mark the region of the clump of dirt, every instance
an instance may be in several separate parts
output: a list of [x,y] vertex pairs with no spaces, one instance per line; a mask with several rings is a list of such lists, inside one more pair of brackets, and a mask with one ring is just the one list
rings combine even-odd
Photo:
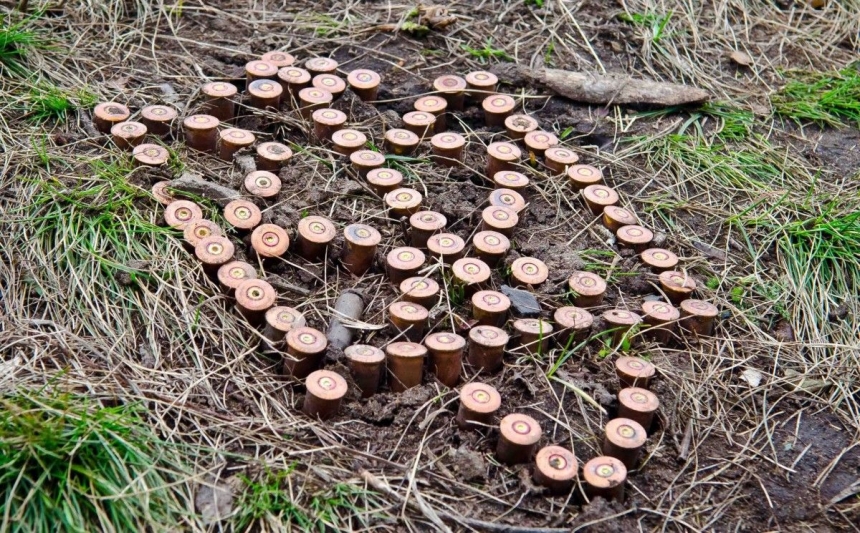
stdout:
[[452,448],[449,455],[450,459],[450,463],[449,467],[458,477],[467,482],[483,481],[486,477],[487,471],[487,464],[482,454],[461,445],[459,448]]

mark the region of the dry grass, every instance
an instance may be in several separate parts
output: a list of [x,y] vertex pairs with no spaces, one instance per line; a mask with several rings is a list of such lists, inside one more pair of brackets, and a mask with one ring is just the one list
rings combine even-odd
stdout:
[[[809,421],[833,412],[855,443],[860,421],[857,393],[860,376],[858,274],[849,254],[857,250],[855,213],[860,205],[857,176],[839,176],[803,154],[815,133],[772,121],[766,106],[785,69],[836,70],[854,59],[860,28],[860,2],[833,2],[822,12],[797,4],[731,2],[625,1],[617,12],[547,0],[544,7],[488,0],[452,8],[460,20],[446,32],[410,40],[375,28],[410,20],[411,4],[323,3],[311,13],[303,5],[160,2],[67,1],[62,16],[40,16],[30,27],[55,48],[28,48],[25,60],[33,79],[2,77],[0,140],[2,147],[0,254],[0,392],[52,388],[86,395],[102,404],[141,402],[141,418],[159,440],[193,449],[176,491],[185,496],[221,478],[239,486],[231,527],[262,529],[487,529],[492,522],[561,529],[620,520],[623,527],[653,530],[775,529],[786,525],[771,517],[751,522],[749,516],[780,514],[774,479],[799,479],[818,491],[852,449],[835,449],[827,467],[808,476],[806,449],[784,451],[785,433],[798,435]],[[755,125],[734,138],[719,137],[719,129],[739,115],[713,112],[644,117],[621,110],[581,110],[576,118],[612,135],[611,150],[583,146],[584,157],[601,165],[646,225],[664,232],[705,286],[701,292],[725,312],[715,337],[669,349],[645,343],[636,348],[661,368],[662,427],[651,437],[645,469],[630,481],[637,508],[616,507],[589,515],[559,499],[535,498],[528,483],[487,455],[486,479],[469,483],[454,467],[455,441],[471,449],[492,450],[493,434],[463,442],[449,422],[457,394],[431,384],[377,409],[392,411],[386,426],[369,413],[323,425],[296,414],[299,390],[256,354],[257,337],[183,250],[178,238],[157,226],[159,210],[147,196],[146,177],[109,143],[82,133],[89,93],[130,102],[133,108],[168,98],[159,87],[168,82],[176,92],[175,106],[192,108],[200,81],[225,62],[239,65],[265,48],[287,49],[300,56],[353,50],[353,63],[373,58],[426,87],[440,73],[486,67],[486,57],[464,54],[464,47],[483,49],[490,35],[495,48],[523,64],[589,70],[625,70],[702,85],[733,109],[755,111]],[[546,376],[561,354],[560,349],[536,358],[520,357],[495,379],[545,421],[546,441],[569,443],[582,459],[598,454],[605,416],[581,395]],[[400,242],[400,228],[387,222],[380,202],[361,192],[327,150],[314,146],[296,157],[297,175],[308,181],[267,211],[319,214],[383,227],[384,251]],[[302,310],[314,325],[326,324],[339,291],[356,286],[372,296],[365,322],[382,325],[391,295],[381,274],[354,279],[333,268],[293,263],[287,281],[304,291],[282,290],[281,301]],[[613,250],[559,178],[535,179],[535,200],[555,208],[541,229],[516,241],[524,250],[545,240],[566,243],[585,257],[584,247]],[[587,378],[616,347],[592,348],[567,360],[555,377],[595,399],[607,391]],[[28,117],[38,83],[55,88],[69,103],[67,123]],[[856,497],[846,497],[807,521],[808,526],[844,528],[860,514]],[[174,144],[187,169],[236,184],[239,171]],[[452,175],[423,163],[408,165],[413,186],[422,192],[457,183]],[[189,531],[212,529],[186,498],[175,497],[170,515]],[[292,139],[302,139],[303,123],[270,115],[261,123]],[[370,112],[358,126],[378,138],[385,118]],[[438,324],[452,324],[456,311],[447,300],[432,315]],[[464,123],[475,153],[493,137]],[[733,50],[744,50],[754,61],[750,68],[737,68],[726,57]],[[600,267],[621,276],[630,265],[615,255]],[[175,527],[142,513],[131,517],[160,531]],[[790,325],[797,340],[774,337],[783,320]],[[548,306],[565,301],[560,294],[542,294]],[[845,249],[824,249],[836,238]],[[529,109],[550,104],[535,97]],[[483,161],[466,159],[478,171]]]

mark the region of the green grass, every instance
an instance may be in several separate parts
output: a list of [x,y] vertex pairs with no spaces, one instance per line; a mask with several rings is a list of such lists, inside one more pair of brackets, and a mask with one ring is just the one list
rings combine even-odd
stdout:
[[524,5],[532,7],[540,8],[544,7],[544,4],[545,0],[525,0]]
[[774,187],[784,187],[787,183],[785,167],[786,153],[759,139],[748,139],[744,144],[731,144],[717,140],[710,142],[698,134],[679,133],[667,135],[655,139],[637,138],[647,146],[647,152],[652,161],[652,167],[657,168],[668,166],[676,171],[677,175],[686,175],[703,182],[712,182],[724,188],[751,195],[763,191],[771,192]]
[[306,530],[310,530],[313,523],[312,518],[293,501],[288,490],[284,486],[296,465],[292,465],[286,470],[265,470],[258,480],[243,477],[244,489],[236,503],[236,513],[233,520],[237,530],[242,531],[247,529],[263,517],[271,516],[279,522],[292,524]]
[[785,74],[789,82],[770,97],[775,114],[799,122],[812,122],[820,125],[841,126],[847,124],[860,125],[860,63],[855,63],[839,71],[821,72],[790,71]]
[[92,108],[97,101],[97,96],[85,89],[72,93],[61,89],[47,82],[43,82],[32,87],[25,101],[27,117],[36,122],[44,122],[50,120],[62,123],[66,121],[70,113],[79,108]]
[[451,307],[454,308],[458,307],[464,304],[466,300],[466,295],[465,286],[456,281],[452,275],[448,279],[447,287],[448,291],[448,297]]
[[548,44],[544,54],[544,62],[546,65],[550,65],[552,61],[552,57],[555,51],[555,42],[552,40],[550,40],[549,44]]
[[417,37],[422,37],[426,35],[430,32],[430,28],[428,26],[412,21],[407,20],[402,23],[399,28],[401,30],[411,34]]
[[634,325],[625,331],[617,345],[615,345],[613,336],[622,328],[611,328],[602,332],[597,336],[601,346],[598,352],[597,357],[602,359],[617,351],[625,353],[629,352],[633,344],[632,340],[639,332],[641,325]]
[[653,12],[639,13],[621,13],[616,17],[623,22],[647,30],[652,43],[659,44],[667,35],[665,31],[667,26],[673,14],[670,10],[669,14],[661,15]]
[[[856,343],[857,332],[851,330],[849,325],[828,321],[828,315],[841,305],[850,304],[860,289],[860,198],[847,194],[835,199],[812,196],[809,202],[793,202],[777,217],[752,211],[733,222],[750,235],[765,234],[760,249],[776,248],[778,261],[785,273],[774,279],[764,279],[756,275],[740,279],[730,292],[729,299],[753,321],[771,329],[778,319],[791,320],[802,338],[818,341],[828,337],[831,342]],[[770,267],[765,263],[761,269]]]
[[8,15],[0,15],[0,75],[23,75],[27,72],[25,64],[27,55],[31,50],[47,49],[51,46],[46,38],[31,27],[33,22],[42,16],[43,11],[39,11],[21,21],[12,23]]
[[662,189],[694,210],[711,213],[711,223],[731,225],[730,231],[749,257],[751,270],[738,277],[726,278],[716,286],[726,292],[720,295],[744,315],[746,323],[756,325],[768,335],[780,319],[789,321],[798,339],[814,342],[829,341],[831,345],[810,347],[810,358],[829,357],[836,346],[855,346],[857,335],[850,321],[831,321],[827,316],[841,309],[854,310],[860,279],[860,198],[850,179],[838,188],[829,180],[822,179],[817,168],[798,156],[793,148],[776,146],[769,139],[752,132],[741,142],[727,141],[716,132],[704,133],[699,120],[687,121],[680,132],[653,139],[639,138],[634,148],[648,157],[647,169],[661,174]]
[[34,200],[33,206],[40,214],[33,219],[40,236],[49,239],[57,236],[58,232],[69,232],[71,246],[60,247],[56,260],[60,263],[69,262],[69,267],[75,267],[80,260],[91,259],[97,261],[106,275],[114,275],[117,270],[130,271],[125,264],[134,259],[147,259],[150,251],[143,243],[149,239],[164,240],[171,231],[150,223],[140,210],[142,200],[149,197],[149,193],[128,183],[127,178],[131,171],[131,163],[124,160],[109,162],[94,160],[91,165],[93,174],[92,182],[70,187],[55,180],[47,180],[41,184],[41,190]]
[[310,496],[292,494],[289,480],[294,473],[295,463],[283,470],[265,469],[257,479],[243,477],[244,488],[234,506],[236,510],[232,520],[236,531],[252,530],[256,524],[266,522],[292,525],[303,531],[347,531],[355,529],[355,522],[367,526],[362,514],[367,514],[363,502],[374,497],[373,493],[346,483],[336,483],[331,488],[320,491]]
[[327,38],[332,37],[343,31],[349,23],[348,17],[343,20],[339,20],[326,13],[316,13],[313,12],[299,17],[299,21],[309,26],[313,27],[313,35],[320,38]]
[[[587,249],[577,252],[583,261],[582,270],[595,273],[608,282],[615,281],[618,277],[633,276],[638,275],[634,272],[626,272],[618,271],[612,264],[613,259],[617,254],[613,251],[609,250],[591,249]],[[574,296],[572,291],[568,293],[569,298]]]
[[[702,136],[704,136],[704,119],[709,117],[717,121],[717,126],[712,136],[721,141],[742,141],[752,134],[755,121],[755,116],[751,111],[742,109],[728,102],[715,101],[717,102],[707,102],[696,110],[689,112],[689,117],[677,133],[682,134],[689,129],[694,129]],[[637,117],[650,118],[673,116],[688,110],[682,106],[672,106],[665,108],[638,112]]]
[[508,54],[505,50],[498,48],[492,47],[492,39],[489,37],[482,48],[476,48],[466,45],[461,45],[462,49],[471,56],[479,60],[479,62],[485,63],[491,60],[514,61],[514,58]]
[[805,285],[816,284],[838,290],[860,291],[860,211],[858,198],[847,202],[834,200],[824,206],[814,218],[794,221],[776,228],[778,247],[786,264],[790,275]]
[[746,139],[752,132],[755,121],[755,116],[751,111],[745,110],[724,102],[707,102],[701,108],[701,112],[720,121],[720,124],[716,134],[719,139],[726,141],[738,141]]
[[20,393],[0,398],[0,506],[2,510],[0,530],[13,532],[154,531],[168,531],[176,528],[188,508],[187,502],[190,498],[183,481],[188,475],[183,464],[194,455],[193,451],[160,440],[142,420],[140,406],[103,407],[86,397],[37,391]]
[[[120,307],[133,314],[139,308],[134,287],[119,283],[118,278],[129,278],[134,282],[144,282],[169,276],[168,271],[161,272],[141,265],[168,256],[177,243],[168,237],[175,232],[152,223],[148,213],[152,208],[150,192],[130,184],[131,162],[123,155],[117,160],[93,160],[88,170],[81,173],[77,183],[64,182],[51,178],[38,181],[35,193],[26,209],[24,223],[28,246],[38,252],[39,261],[50,261],[53,270],[70,281],[69,285],[52,296],[78,312],[95,319],[110,315]],[[101,330],[92,334],[113,334],[114,325],[109,321],[96,320]],[[54,284],[46,280],[48,287]],[[104,309],[92,307],[104,305]]]

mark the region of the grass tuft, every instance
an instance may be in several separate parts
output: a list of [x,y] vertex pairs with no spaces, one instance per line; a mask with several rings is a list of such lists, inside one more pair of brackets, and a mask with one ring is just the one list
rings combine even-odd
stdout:
[[0,74],[22,75],[26,73],[24,62],[29,51],[37,49],[49,49],[49,43],[45,38],[29,27],[32,22],[40,17],[42,13],[38,12],[19,22],[11,23],[8,16],[0,14]]
[[724,102],[708,102],[702,106],[701,111],[705,114],[715,118],[719,120],[721,124],[717,133],[717,137],[725,141],[740,141],[746,139],[752,132],[755,121],[755,117],[753,112],[739,108]]
[[691,174],[702,177],[706,177],[725,188],[746,194],[753,194],[757,191],[771,191],[774,186],[783,186],[786,178],[784,167],[785,154],[763,141],[752,139],[741,145],[728,144],[721,142],[707,142],[698,134],[671,134],[654,139],[639,139],[649,145],[649,157],[653,158],[656,168],[666,165],[676,168],[679,174]]
[[291,464],[287,469],[281,470],[266,469],[256,480],[243,476],[244,488],[237,502],[233,522],[236,531],[244,531],[258,524],[270,523],[287,524],[297,527],[302,531],[347,531],[356,529],[354,522],[367,525],[361,514],[367,514],[366,507],[361,501],[374,497],[373,493],[346,483],[336,483],[328,489],[316,493],[309,497],[300,497],[291,493],[290,478],[294,474],[295,464]]
[[819,215],[811,219],[794,221],[777,228],[781,235],[778,244],[784,259],[787,263],[789,273],[806,280],[806,284],[816,283],[827,287],[840,286],[850,291],[860,290],[860,265],[857,260],[860,256],[860,212],[855,209],[840,213],[837,200],[823,207]]
[[660,15],[652,12],[640,13],[621,13],[616,17],[621,21],[636,27],[644,29],[648,32],[650,41],[655,44],[659,44],[666,36],[666,27],[672,17],[673,13],[671,11],[664,15]]
[[102,407],[83,397],[64,394],[21,393],[0,398],[0,490],[3,512],[0,530],[43,532],[64,531],[165,531],[179,524],[189,496],[182,489],[185,469],[181,462],[187,453],[179,453],[169,444],[159,439],[142,421],[139,406]]
[[[138,308],[133,283],[158,278],[162,275],[145,265],[168,254],[176,242],[168,237],[172,231],[155,225],[144,212],[150,201],[148,191],[127,182],[132,170],[130,162],[123,157],[113,161],[95,160],[91,162],[91,174],[73,185],[51,178],[39,182],[26,216],[30,243],[39,248],[57,269],[73,279],[80,280],[82,294],[67,292],[63,297],[69,306],[79,306],[78,312],[101,316],[92,306],[99,301],[114,308],[123,307],[132,312]],[[111,327],[110,323],[100,323],[107,333]]]
[[294,463],[286,470],[266,470],[257,481],[243,476],[245,487],[236,506],[237,511],[233,518],[237,531],[244,531],[264,517],[274,517],[279,523],[291,524],[297,526],[306,531],[310,529],[313,523],[312,518],[295,503],[289,492],[284,486],[295,467]]
[[487,39],[487,40],[482,48],[474,48],[467,45],[461,45],[462,49],[471,56],[478,59],[482,63],[488,62],[493,59],[505,61],[514,61],[514,58],[508,54],[505,50],[498,48],[492,47],[492,39]]
[[860,126],[860,63],[855,63],[839,71],[814,73],[799,71],[792,71],[787,74],[790,79],[787,84],[770,97],[775,114],[799,122],[809,121],[820,125],[841,126],[849,123]]
[[32,87],[26,99],[26,111],[29,118],[34,121],[39,123],[51,120],[62,123],[67,119],[69,114],[78,108],[89,108],[94,106],[97,100],[96,96],[85,89],[81,89],[74,94],[68,92],[48,83],[43,83]]

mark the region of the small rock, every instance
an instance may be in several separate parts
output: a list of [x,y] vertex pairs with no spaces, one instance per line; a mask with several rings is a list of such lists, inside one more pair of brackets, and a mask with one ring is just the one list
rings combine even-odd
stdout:
[[474,319],[465,319],[455,315],[455,326],[457,333],[463,335],[467,335],[471,328],[477,325],[478,321]]
[[656,247],[663,247],[667,239],[666,233],[662,232],[655,232],[654,237],[652,241],[651,246]]
[[150,261],[140,260],[133,260],[128,263],[126,270],[118,270],[114,276],[118,283],[124,286],[131,286],[136,284],[138,280],[137,275],[147,270],[150,265]]
[[232,476],[225,480],[221,481],[217,480],[210,476],[207,480],[207,484],[200,486],[195,497],[195,506],[202,519],[203,523],[210,524],[220,521],[228,517],[233,511],[233,503],[235,490],[241,487],[241,482],[238,477]]
[[844,320],[848,316],[849,308],[846,304],[842,304],[828,314],[828,320],[832,322]]
[[750,56],[744,52],[736,50],[730,53],[730,59],[737,64],[741,66],[748,66],[752,65],[752,60]]
[[775,339],[781,342],[794,342],[796,339],[793,328],[790,323],[786,320],[780,320],[776,325],[774,329],[773,334]]
[[400,116],[393,110],[389,109],[379,114],[386,128],[397,128],[402,126],[402,120]]
[[140,364],[146,368],[152,369],[155,368],[157,364],[157,360],[155,356],[147,346],[143,343],[141,343],[138,348],[138,352],[140,356]]
[[159,84],[159,88],[162,92],[164,96],[164,100],[172,104],[179,102],[180,98],[172,84],[168,83]]
[[250,174],[252,172],[256,171],[256,164],[253,156],[249,155],[235,156],[235,160],[244,175]]
[[53,142],[58,146],[63,146],[71,143],[77,140],[77,136],[71,133],[59,132],[53,134],[52,137]]
[[503,284],[500,291],[510,299],[513,312],[515,316],[525,318],[535,318],[539,316],[541,311],[540,303],[538,302],[533,293],[524,290],[516,289]]
[[601,238],[610,246],[614,244],[616,239],[614,234],[602,225],[593,226],[596,233],[600,234],[600,238]]
[[741,378],[749,384],[752,388],[758,387],[761,383],[763,377],[762,373],[757,370],[750,368],[746,368],[741,374]]
[[485,478],[487,469],[485,461],[481,454],[465,447],[461,447],[458,449],[452,449],[450,456],[452,463],[450,468],[460,475],[464,481],[479,481]]

